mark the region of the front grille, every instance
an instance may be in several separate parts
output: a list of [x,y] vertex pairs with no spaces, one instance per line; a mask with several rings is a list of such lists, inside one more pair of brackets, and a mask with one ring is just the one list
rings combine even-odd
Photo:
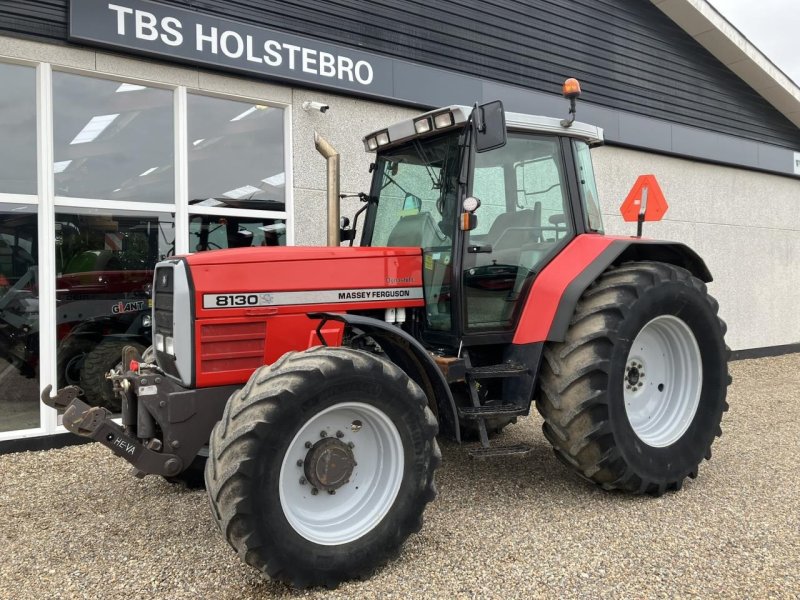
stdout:
[[200,367],[202,373],[214,373],[241,370],[254,370],[264,364],[264,353],[266,334],[264,321],[250,321],[231,323],[226,321],[222,323],[211,323],[203,324],[200,329]]
[[164,352],[164,341],[167,337],[174,338],[174,275],[176,270],[170,265],[157,267],[155,272],[154,281],[153,316],[153,343],[155,348],[157,361],[159,365],[166,373],[175,377],[179,377],[176,359]]

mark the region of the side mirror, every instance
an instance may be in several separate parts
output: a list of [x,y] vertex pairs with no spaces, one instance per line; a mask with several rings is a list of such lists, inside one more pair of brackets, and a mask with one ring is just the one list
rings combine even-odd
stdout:
[[476,107],[473,112],[473,129],[475,136],[476,151],[480,153],[492,150],[504,146],[507,141],[507,136],[504,109],[501,101],[494,101]]

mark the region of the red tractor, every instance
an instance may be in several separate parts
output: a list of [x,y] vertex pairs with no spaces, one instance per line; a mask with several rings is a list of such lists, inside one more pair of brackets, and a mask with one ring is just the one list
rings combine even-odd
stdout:
[[339,247],[339,237],[353,241],[356,228],[337,227],[330,237],[335,247],[249,247],[175,257],[157,264],[153,284],[153,351],[142,358],[133,347],[123,350],[124,371],[108,374],[122,400],[121,426],[104,409],[83,404],[75,387],[43,392],[43,402],[65,411],[63,422],[70,431],[95,439],[133,464],[135,472],[191,481],[203,470],[213,516],[229,544],[249,564],[271,578],[297,586],[327,585],[367,575],[396,555],[407,536],[421,528],[424,508],[436,495],[433,473],[442,460],[435,435],[476,439],[468,451],[476,458],[526,456],[530,447],[492,445],[491,436],[536,406],[557,456],[581,476],[606,489],[653,495],[680,489],[686,477],[695,477],[719,430],[729,381],[724,325],[705,285],[712,278],[702,259],[683,244],[603,235],[589,149],[602,141],[601,129],[574,121],[574,103],[567,121],[504,112],[501,103],[436,109],[364,137],[367,151],[376,151],[370,192],[362,195],[365,216],[360,248]]

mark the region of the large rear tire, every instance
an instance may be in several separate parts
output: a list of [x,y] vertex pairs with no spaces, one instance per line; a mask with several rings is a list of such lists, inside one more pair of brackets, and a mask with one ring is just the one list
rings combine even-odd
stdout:
[[323,585],[331,588],[346,580],[366,577],[397,554],[406,538],[421,528],[423,508],[436,496],[433,475],[442,458],[435,440],[437,425],[424,392],[393,363],[369,353],[353,349],[323,347],[288,354],[272,365],[256,370],[244,388],[233,395],[211,436],[206,481],[213,517],[228,542],[244,560],[270,578],[298,587]]
[[580,298],[564,342],[546,345],[536,406],[544,418],[543,431],[560,459],[584,477],[605,488],[657,495],[680,489],[685,478],[697,476],[700,461],[711,458],[711,444],[721,434],[720,421],[727,408],[726,390],[730,380],[727,367],[729,351],[724,342],[725,325],[717,316],[718,304],[707,292],[705,284],[680,267],[656,262],[633,262],[606,271]]

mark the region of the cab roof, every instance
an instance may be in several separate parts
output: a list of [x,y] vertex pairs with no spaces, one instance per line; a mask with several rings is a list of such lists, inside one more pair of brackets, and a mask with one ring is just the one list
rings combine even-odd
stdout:
[[[473,109],[462,105],[453,105],[435,109],[395,123],[386,128],[372,132],[363,138],[365,148],[368,152],[390,147],[414,138],[422,138],[463,126],[467,121]],[[561,126],[561,120],[556,118],[511,112],[505,112],[506,126],[509,131],[527,131],[546,134],[568,136],[583,140],[593,146],[603,143],[603,128],[576,121],[568,128]],[[439,128],[432,127],[429,131],[418,133],[415,128],[415,123],[429,118],[432,125],[437,117],[452,114],[451,125]],[[379,135],[385,133],[388,137],[388,143],[370,144],[370,140],[377,140]]]

